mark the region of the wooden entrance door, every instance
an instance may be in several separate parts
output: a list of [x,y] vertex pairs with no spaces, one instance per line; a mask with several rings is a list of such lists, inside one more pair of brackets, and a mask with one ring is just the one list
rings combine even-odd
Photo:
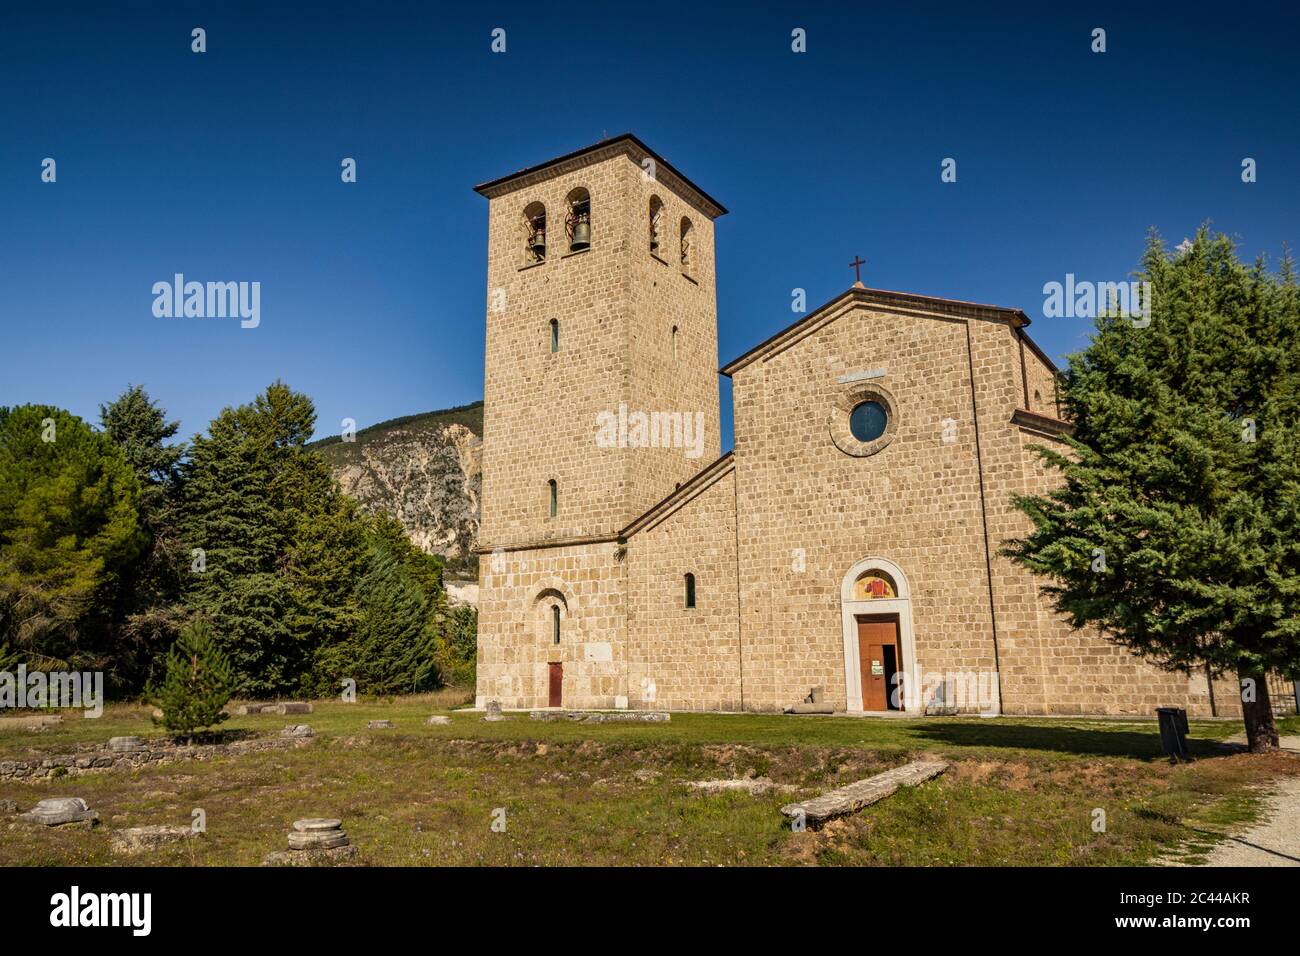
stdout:
[[562,707],[563,664],[558,662],[549,664],[549,707]]
[[[893,679],[895,674],[901,667],[898,618],[894,616],[889,618],[858,618],[858,636],[863,710],[868,711],[882,711],[902,708],[901,682],[896,684]],[[891,707],[890,697],[896,686],[900,688],[897,706]]]

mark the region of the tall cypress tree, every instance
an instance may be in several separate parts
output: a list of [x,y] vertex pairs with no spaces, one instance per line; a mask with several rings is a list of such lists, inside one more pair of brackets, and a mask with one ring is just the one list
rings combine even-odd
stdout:
[[1008,543],[1004,553],[1053,583],[1044,589],[1074,626],[1095,625],[1107,638],[1166,668],[1239,675],[1247,735],[1253,752],[1278,746],[1265,678],[1266,671],[1300,677],[1300,300],[1289,255],[1277,275],[1240,263],[1231,240],[1203,229],[1171,255],[1153,234],[1138,278],[1152,283],[1150,324],[1120,315],[1102,316],[1089,347],[1071,359],[1062,390],[1064,405],[1076,428],[1069,456],[1039,449],[1064,478],[1057,491],[1015,499],[1034,525],[1027,537]]

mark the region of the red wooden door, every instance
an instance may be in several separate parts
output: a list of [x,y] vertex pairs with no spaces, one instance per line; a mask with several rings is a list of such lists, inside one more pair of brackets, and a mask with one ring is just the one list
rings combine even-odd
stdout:
[[893,648],[893,661],[898,661],[898,623],[896,619],[882,620],[858,619],[858,633],[862,695],[862,703],[864,711],[884,711],[889,709],[889,696],[894,687],[890,686],[885,648]]
[[554,707],[562,706],[563,663],[549,663],[549,706]]

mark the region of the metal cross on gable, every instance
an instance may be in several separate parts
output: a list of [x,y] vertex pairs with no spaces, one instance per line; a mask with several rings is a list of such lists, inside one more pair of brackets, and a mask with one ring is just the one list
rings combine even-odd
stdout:
[[850,267],[855,268],[855,284],[861,286],[860,267],[861,265],[865,264],[865,260],[861,260],[856,254],[854,261],[850,263]]

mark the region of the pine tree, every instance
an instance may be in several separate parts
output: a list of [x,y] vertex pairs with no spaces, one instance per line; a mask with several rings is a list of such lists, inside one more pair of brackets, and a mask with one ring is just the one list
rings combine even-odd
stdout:
[[216,725],[229,717],[222,711],[232,696],[235,680],[230,663],[218,648],[210,627],[204,619],[197,619],[184,628],[168,655],[164,680],[149,695],[162,712],[162,717],[154,720],[172,733],[192,738],[196,730]]
[[1115,314],[1101,317],[1089,347],[1072,358],[1062,388],[1063,403],[1075,427],[1069,456],[1038,449],[1065,481],[1049,495],[1018,497],[1015,504],[1032,520],[1032,531],[1003,552],[1053,583],[1044,589],[1074,626],[1095,626],[1109,639],[1166,668],[1191,672],[1236,673],[1242,680],[1246,731],[1253,752],[1278,745],[1264,674],[1300,675],[1300,301],[1289,256],[1275,277],[1258,261],[1252,269],[1239,262],[1231,240],[1204,229],[1172,255],[1152,236],[1139,278],[1152,284],[1150,325]]
[[139,484],[122,452],[107,435],[94,432],[84,421],[61,409],[32,405],[0,409],[0,618],[0,643],[7,642],[28,661],[43,667],[100,668],[110,659],[123,570],[136,558],[147,540],[138,523]]

